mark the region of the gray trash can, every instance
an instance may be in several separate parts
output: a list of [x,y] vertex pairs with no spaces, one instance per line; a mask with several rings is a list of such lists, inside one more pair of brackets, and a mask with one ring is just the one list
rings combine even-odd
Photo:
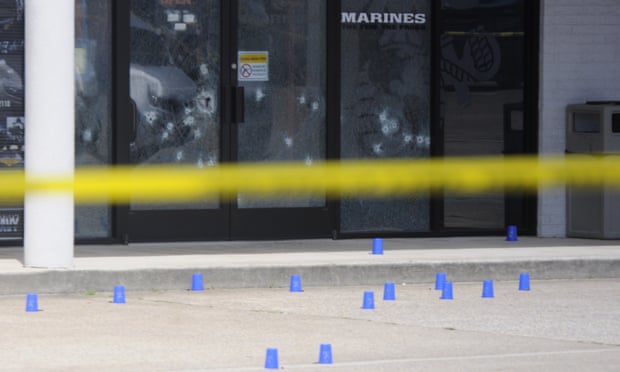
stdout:
[[[567,106],[566,153],[592,154],[599,156],[603,154],[620,154],[620,102],[588,102],[584,104],[575,104]],[[567,236],[572,237],[607,239],[615,239],[620,238],[620,189],[608,186],[600,186],[586,189],[567,185]]]

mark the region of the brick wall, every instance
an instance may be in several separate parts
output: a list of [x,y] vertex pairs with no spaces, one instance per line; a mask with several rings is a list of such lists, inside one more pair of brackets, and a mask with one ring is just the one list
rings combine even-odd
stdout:
[[[540,117],[539,150],[540,154],[560,154],[565,152],[565,109],[567,104],[583,102],[587,100],[620,100],[620,0],[541,0]],[[538,235],[545,237],[564,237],[566,232],[566,198],[564,188],[555,188],[541,191],[539,195],[538,222]]]

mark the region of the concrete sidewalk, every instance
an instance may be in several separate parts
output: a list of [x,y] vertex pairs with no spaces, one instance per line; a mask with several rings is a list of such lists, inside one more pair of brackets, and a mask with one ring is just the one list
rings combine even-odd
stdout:
[[372,255],[372,239],[227,242],[175,243],[75,246],[75,268],[68,270],[50,270],[23,267],[23,248],[0,247],[0,294],[47,293],[76,293],[90,291],[109,291],[116,285],[125,285],[128,290],[168,290],[188,289],[191,285],[191,274],[202,272],[206,288],[257,288],[288,287],[291,274],[301,275],[304,286],[378,285],[387,281],[399,283],[429,283],[434,281],[436,272],[446,272],[450,280],[457,282],[469,282],[487,279],[500,280],[517,280],[520,272],[529,272],[533,279],[587,279],[620,278],[620,240],[560,239],[521,237],[515,242],[507,242],[500,237],[384,239],[384,255]]
[[[45,294],[38,297],[38,312],[24,312],[25,296],[0,296],[2,333],[0,344],[2,371],[265,371],[266,349],[275,347],[279,354],[279,370],[360,372],[401,371],[617,371],[620,364],[620,280],[531,280],[531,291],[519,291],[517,281],[495,282],[493,298],[481,298],[482,283],[454,283],[454,300],[440,300],[441,293],[428,284],[398,285],[394,301],[382,300],[383,286],[305,287],[303,292],[289,292],[288,288],[217,289],[201,291],[127,291],[125,304],[112,303],[111,291],[76,294]],[[332,345],[332,365],[318,364],[321,343]],[[363,296],[368,290],[375,293],[374,309],[362,309]]]

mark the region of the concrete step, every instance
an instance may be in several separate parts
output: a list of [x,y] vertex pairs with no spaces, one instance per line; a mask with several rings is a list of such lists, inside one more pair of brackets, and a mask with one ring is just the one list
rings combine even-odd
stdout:
[[174,290],[191,288],[192,273],[203,273],[205,288],[255,288],[288,287],[293,274],[301,275],[303,286],[331,286],[378,285],[388,281],[398,283],[434,283],[436,272],[445,272],[451,282],[471,282],[489,279],[500,281],[518,281],[521,272],[529,272],[531,279],[587,279],[620,278],[620,246],[618,241],[574,239],[545,239],[525,237],[516,242],[507,242],[498,237],[460,238],[385,239],[383,255],[372,254],[372,239],[344,240],[315,240],[251,242],[172,243],[96,246],[77,246],[74,268],[59,270],[24,268],[22,263],[23,249],[18,247],[0,249],[0,294],[47,293],[76,293],[90,291],[111,291],[115,285],[123,285],[129,290]]

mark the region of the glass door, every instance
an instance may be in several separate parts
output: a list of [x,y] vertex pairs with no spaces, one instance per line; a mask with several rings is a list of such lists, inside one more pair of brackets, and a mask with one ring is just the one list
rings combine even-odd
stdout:
[[[129,87],[132,109],[133,125],[129,147],[129,162],[138,166],[158,164],[193,165],[198,168],[215,167],[222,161],[222,128],[220,94],[222,84],[220,75],[221,59],[221,9],[219,0],[179,1],[130,0],[129,9]],[[129,217],[129,241],[222,239],[227,237],[227,208],[216,194],[209,198],[189,203],[130,204]]]
[[[310,167],[326,160],[326,53],[326,0],[239,0],[237,10],[238,24],[233,69],[233,75],[238,91],[243,93],[243,116],[234,124],[233,137],[233,158],[239,162],[295,162]],[[282,238],[299,237],[320,237],[329,236],[330,227],[326,197],[322,194],[289,194],[267,199],[254,199],[240,191],[231,216],[233,237],[278,237]]]
[[[326,2],[314,0],[278,1],[274,0],[202,1],[130,0],[129,5],[129,88],[133,119],[128,157],[131,164],[146,166],[154,164],[173,164],[192,165],[198,168],[215,167],[225,162],[269,162],[291,161],[310,167],[326,159]],[[259,239],[325,237],[331,234],[325,195],[282,195],[269,199],[256,199],[242,192],[231,200],[220,200],[219,195],[189,203],[130,204],[127,241]]]
[[[444,156],[489,156],[500,157],[529,152],[528,141],[535,129],[526,115],[525,106],[527,91],[527,78],[525,61],[527,57],[525,18],[527,1],[521,0],[483,4],[459,4],[445,0],[440,2],[440,78],[439,92],[443,142],[442,147]],[[511,192],[495,191],[469,195],[458,195],[446,192],[443,199],[443,230],[448,231],[505,231],[506,225],[519,225],[519,231],[531,229],[529,210],[531,202],[524,193],[520,194],[511,189]]]

